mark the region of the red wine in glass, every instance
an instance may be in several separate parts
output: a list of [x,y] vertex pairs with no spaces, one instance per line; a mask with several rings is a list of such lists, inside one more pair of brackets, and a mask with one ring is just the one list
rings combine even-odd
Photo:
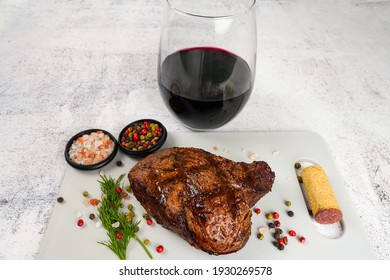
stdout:
[[161,32],[158,66],[158,85],[164,102],[174,116],[191,129],[200,130],[210,130],[223,126],[239,114],[250,97],[254,84],[254,79],[256,64],[257,41],[255,7],[255,0],[199,0],[195,1],[173,0],[166,0],[166,9]]
[[198,129],[213,129],[222,126],[231,120],[240,112],[247,101],[252,91],[252,73],[248,65],[243,59],[236,55],[225,50],[211,47],[196,47],[181,50],[170,55],[164,60],[158,74],[158,81],[160,90],[164,101],[173,114],[189,127],[195,127]]

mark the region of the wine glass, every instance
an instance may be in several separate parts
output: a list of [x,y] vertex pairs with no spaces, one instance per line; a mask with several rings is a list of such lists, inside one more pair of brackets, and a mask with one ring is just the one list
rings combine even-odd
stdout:
[[257,43],[255,0],[166,0],[166,4],[161,34],[158,65],[158,82],[162,98],[169,109],[184,125],[195,130],[211,130],[222,126],[232,120],[242,109],[249,99],[254,85]]

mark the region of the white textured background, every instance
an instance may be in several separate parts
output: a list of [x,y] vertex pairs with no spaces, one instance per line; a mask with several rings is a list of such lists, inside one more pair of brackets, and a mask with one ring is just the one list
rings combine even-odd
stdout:
[[[156,77],[156,65],[163,0],[52,0],[0,0],[0,259],[36,259],[66,167],[63,152],[67,139],[80,130],[95,127],[105,128],[116,135],[124,125],[139,118],[156,117],[172,131],[183,131],[187,130],[170,115],[159,96]],[[362,223],[373,245],[373,249],[379,259],[390,259],[390,1],[338,0],[261,0],[257,2],[258,20],[258,67],[255,88],[248,105],[234,121],[219,130],[224,131],[245,131],[312,130],[322,135],[331,150]]]

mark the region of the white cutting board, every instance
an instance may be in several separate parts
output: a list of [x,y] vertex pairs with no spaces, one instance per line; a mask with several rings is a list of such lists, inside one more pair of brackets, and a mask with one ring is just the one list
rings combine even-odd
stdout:
[[[236,253],[220,256],[213,256],[194,248],[179,237],[154,222],[153,226],[148,226],[142,216],[145,212],[133,195],[125,201],[125,208],[129,202],[134,205],[137,220],[142,220],[138,234],[141,240],[148,239],[152,242],[148,247],[154,259],[184,259],[229,260],[248,259],[373,259],[374,255],[370,244],[353,207],[343,180],[339,174],[325,142],[319,135],[311,132],[269,132],[217,133],[203,132],[205,133],[169,133],[167,141],[163,148],[175,146],[190,147],[197,147],[236,161],[252,162],[248,155],[252,153],[258,154],[257,160],[266,160],[276,174],[273,190],[258,202],[255,207],[259,207],[263,213],[252,215],[252,234],[246,246]],[[88,219],[89,213],[98,213],[95,208],[84,204],[83,191],[88,191],[92,197],[100,198],[99,171],[81,171],[68,167],[58,195],[64,197],[65,202],[60,205],[57,201],[39,253],[39,259],[118,259],[111,251],[96,242],[107,240],[106,231],[101,227],[96,229],[95,222]],[[316,230],[311,220],[295,173],[294,164],[301,159],[317,162],[325,169],[343,213],[343,234],[337,239],[325,237]],[[271,244],[274,239],[269,232],[262,241],[256,238],[258,227],[266,226],[269,221],[265,219],[265,213],[276,211],[280,214],[281,228],[287,234],[288,229],[294,229],[298,235],[305,235],[306,243],[299,243],[296,237],[289,237],[289,243],[282,252]],[[115,177],[128,172],[137,160],[129,157],[118,151],[117,157],[107,166],[102,169],[105,174]],[[128,249],[128,259],[149,259],[140,245],[132,239]],[[81,212],[85,225],[81,228],[77,226],[76,212]],[[165,248],[164,253],[158,254],[155,249],[161,243]],[[286,210],[294,210],[294,217],[287,217]],[[116,160],[121,160],[125,166],[116,167]],[[290,207],[284,206],[285,199],[293,202]],[[219,147],[216,152],[214,146]]]

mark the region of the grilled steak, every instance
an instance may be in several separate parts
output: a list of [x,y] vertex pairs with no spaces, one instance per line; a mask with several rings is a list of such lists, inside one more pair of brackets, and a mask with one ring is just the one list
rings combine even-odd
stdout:
[[149,214],[161,225],[177,234],[195,247],[212,254],[228,254],[239,250],[244,247],[249,238],[251,230],[251,207],[262,197],[271,190],[274,181],[275,175],[266,162],[258,161],[250,164],[239,162],[235,162],[200,149],[175,147],[159,151],[141,160],[129,171],[129,181],[135,196]]

